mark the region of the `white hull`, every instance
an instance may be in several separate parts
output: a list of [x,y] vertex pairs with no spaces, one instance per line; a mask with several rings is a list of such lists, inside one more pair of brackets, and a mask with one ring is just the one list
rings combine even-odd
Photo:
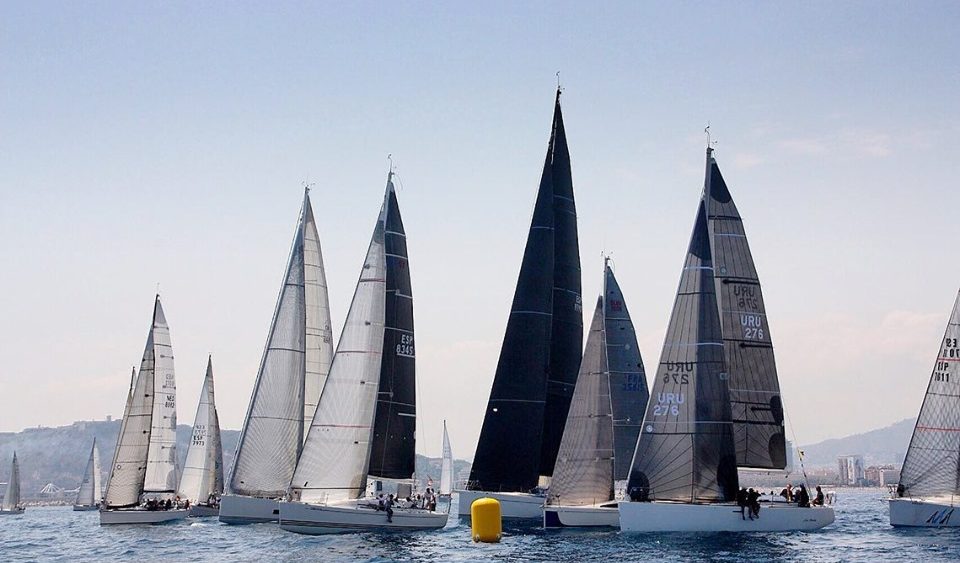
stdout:
[[144,525],[166,523],[186,519],[188,510],[184,509],[158,510],[153,511],[142,509],[119,509],[115,510],[100,510],[100,525]]
[[205,505],[194,505],[189,508],[188,516],[192,518],[203,517],[215,517],[219,515],[219,508]]
[[280,501],[276,499],[267,499],[234,495],[223,495],[220,502],[219,521],[228,524],[243,524],[277,522],[279,518],[279,507]]
[[923,500],[904,498],[889,499],[890,525],[895,526],[928,527],[960,527],[960,511],[954,516],[954,512],[957,506],[951,503],[949,499]]
[[387,512],[365,507],[360,507],[353,503],[346,505],[313,505],[297,502],[282,502],[280,506],[280,528],[297,533],[314,535],[338,533],[370,531],[409,531],[430,530],[443,528],[447,522],[448,514],[418,509],[394,508],[392,522],[387,522]]
[[73,511],[93,511],[99,509],[99,505],[73,505]]
[[580,527],[608,527],[619,528],[620,524],[618,507],[616,503],[609,503],[604,506],[598,505],[576,506],[544,506],[543,511],[543,528]]
[[763,504],[758,519],[743,518],[739,507],[732,503],[716,504],[692,504],[661,502],[620,502],[619,507],[621,530],[625,532],[693,532],[806,531],[819,529],[834,522],[835,516],[832,507],[820,507],[800,508],[792,504],[783,503]]
[[471,491],[458,491],[459,499],[459,507],[458,511],[460,517],[469,520],[471,516],[470,508],[474,501],[481,498],[494,498],[500,502],[502,519],[542,521],[543,516],[542,512],[546,497],[527,493]]
[[20,509],[6,510],[0,509],[0,515],[18,515],[23,514],[25,509],[23,508],[18,508]]

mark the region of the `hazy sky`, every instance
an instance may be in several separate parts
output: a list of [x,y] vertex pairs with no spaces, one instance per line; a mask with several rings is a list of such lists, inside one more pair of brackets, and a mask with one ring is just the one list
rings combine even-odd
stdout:
[[236,430],[242,423],[284,269],[305,181],[314,182],[313,203],[323,245],[336,335],[344,319],[382,197],[390,152],[398,166],[414,289],[420,395],[419,450],[437,456],[445,417],[457,457],[473,456],[512,297],[548,138],[557,70],[562,71],[564,110],[577,200],[585,303],[593,303],[602,282],[601,249],[611,251],[648,370],[658,359],[702,185],[705,124],[712,123],[719,163],[742,214],[763,285],[787,412],[799,444],[860,431],[916,415],[960,280],[960,191],[958,185],[960,3],[885,3],[873,2],[470,3],[2,2],[0,15],[0,432],[122,414],[131,365],[139,364],[158,282],[171,328],[176,363],[180,422],[191,425],[208,353],[212,353],[221,423]]

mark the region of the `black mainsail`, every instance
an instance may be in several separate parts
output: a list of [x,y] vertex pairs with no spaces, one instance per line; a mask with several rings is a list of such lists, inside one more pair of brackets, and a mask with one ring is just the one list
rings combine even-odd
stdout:
[[406,239],[391,172],[388,176],[385,200],[384,238],[386,263],[385,319],[382,357],[369,466],[369,475],[387,479],[409,479],[415,471],[416,390],[413,303]]
[[474,490],[525,492],[537,487],[540,476],[552,475],[581,360],[583,337],[580,269],[575,206],[569,157],[558,91],[556,97],[551,134],[533,215],[499,360],[470,477],[470,488]]
[[724,359],[724,350],[707,219],[707,202],[701,200],[645,418],[634,456],[628,486],[631,499],[639,501],[665,500],[685,502],[734,501],[738,488],[737,466],[728,382]]
[[708,148],[705,194],[707,200],[707,214],[717,296],[720,309],[725,356],[734,425],[734,436],[738,467],[784,469],[787,462],[783,411],[772,342],[759,280],[741,219],[710,148]]

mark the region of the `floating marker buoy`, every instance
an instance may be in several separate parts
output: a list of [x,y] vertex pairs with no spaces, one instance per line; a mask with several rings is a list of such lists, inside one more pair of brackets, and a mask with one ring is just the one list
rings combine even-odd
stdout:
[[475,500],[471,505],[470,509],[471,515],[472,537],[475,542],[495,543],[500,541],[502,534],[501,507],[499,501],[495,499],[486,497]]

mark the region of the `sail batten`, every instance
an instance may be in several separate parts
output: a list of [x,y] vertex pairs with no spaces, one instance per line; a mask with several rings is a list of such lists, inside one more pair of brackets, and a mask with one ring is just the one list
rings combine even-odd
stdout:
[[917,498],[960,494],[960,291],[958,293],[934,366],[901,471],[899,483],[905,496]]
[[552,474],[581,359],[583,334],[579,255],[576,228],[576,215],[568,151],[558,92],[555,104],[551,133],[522,261],[497,367],[471,472],[469,487],[475,490],[527,492],[538,485],[540,477]]

